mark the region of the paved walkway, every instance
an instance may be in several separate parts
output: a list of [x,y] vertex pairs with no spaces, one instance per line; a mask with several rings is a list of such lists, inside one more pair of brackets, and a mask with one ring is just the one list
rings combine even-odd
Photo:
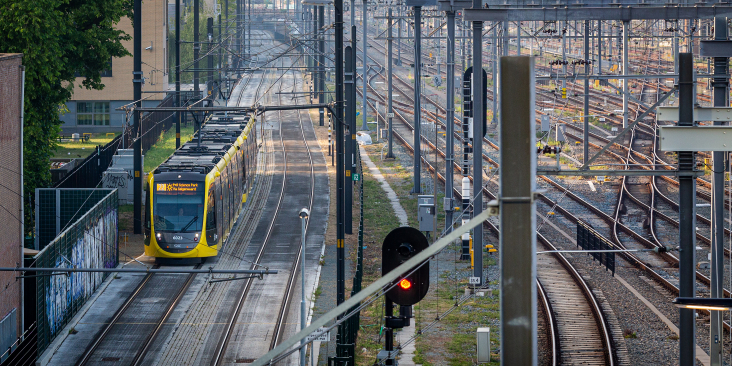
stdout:
[[401,226],[408,226],[408,222],[407,213],[401,205],[397,196],[394,191],[385,179],[378,168],[370,159],[366,150],[361,146],[359,146],[362,159],[369,169],[370,173],[374,176],[381,185],[382,189],[386,192],[395,214],[399,220]]
[[[375,177],[380,184],[382,189],[386,192],[395,214],[399,220],[401,226],[408,226],[408,220],[407,213],[401,205],[399,200],[396,194],[384,177],[378,168],[371,160],[366,150],[361,146],[359,146],[362,160],[368,168],[370,173]],[[402,366],[414,366],[413,358],[415,351],[414,341],[403,347],[400,355],[399,364]],[[413,337],[415,333],[414,319],[408,327],[403,328],[397,332],[395,337],[398,343],[402,343]]]

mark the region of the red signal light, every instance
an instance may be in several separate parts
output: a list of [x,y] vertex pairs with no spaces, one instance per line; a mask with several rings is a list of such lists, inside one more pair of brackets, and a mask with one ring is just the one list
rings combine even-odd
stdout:
[[403,279],[399,282],[399,286],[404,290],[407,290],[411,288],[412,287],[412,283],[408,280],[407,279]]

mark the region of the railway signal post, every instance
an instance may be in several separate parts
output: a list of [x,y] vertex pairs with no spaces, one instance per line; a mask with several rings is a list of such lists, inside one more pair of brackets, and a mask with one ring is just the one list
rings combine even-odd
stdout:
[[[394,280],[390,289],[385,294],[385,347],[377,356],[378,361],[383,361],[385,365],[396,365],[393,340],[393,329],[403,328],[410,325],[410,319],[412,315],[412,306],[422,300],[429,290],[429,262],[423,262],[422,264],[409,270],[405,276]],[[401,227],[391,231],[384,240],[382,248],[382,276],[387,274],[419,253],[429,247],[427,239],[419,230],[409,227]],[[394,316],[393,309],[395,304],[400,305],[399,316]]]

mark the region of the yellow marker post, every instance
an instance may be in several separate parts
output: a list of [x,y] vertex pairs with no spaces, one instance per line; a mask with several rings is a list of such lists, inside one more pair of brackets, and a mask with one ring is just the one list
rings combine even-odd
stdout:
[[469,249],[471,261],[471,269],[475,268],[474,267],[474,256],[473,243],[473,239],[471,236],[469,243]]

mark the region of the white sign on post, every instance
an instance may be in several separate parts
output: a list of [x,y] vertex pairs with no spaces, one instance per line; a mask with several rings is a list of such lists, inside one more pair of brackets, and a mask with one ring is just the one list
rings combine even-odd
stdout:
[[329,331],[324,333],[319,336],[315,337],[314,333],[315,334],[317,334],[325,331],[327,329],[323,327],[319,327],[317,331],[310,335],[306,338],[306,342],[317,341],[323,342],[327,342],[330,341],[330,333]]
[[474,285],[479,285],[480,283],[480,277],[470,277],[469,280],[469,284]]

